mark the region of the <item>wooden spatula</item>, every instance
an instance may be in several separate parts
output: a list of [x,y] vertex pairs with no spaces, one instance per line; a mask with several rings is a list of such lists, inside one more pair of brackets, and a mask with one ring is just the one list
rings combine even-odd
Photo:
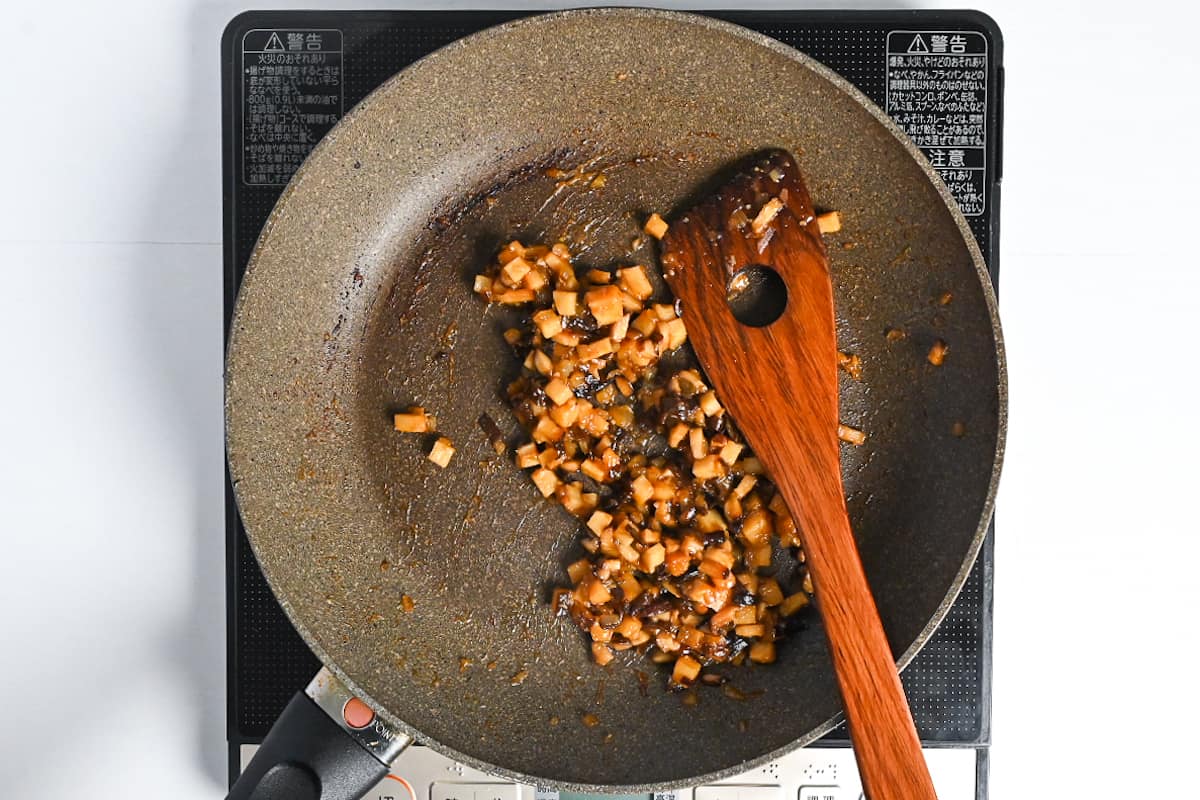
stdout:
[[840,471],[837,358],[832,287],[826,253],[810,198],[794,159],[784,151],[765,154],[706,201],[672,222],[663,240],[663,268],[667,283],[681,302],[689,338],[705,371],[750,444],[769,471],[801,528],[807,561],[827,635],[865,793],[870,800],[923,800],[936,797],[899,677],[858,554],[846,510]]

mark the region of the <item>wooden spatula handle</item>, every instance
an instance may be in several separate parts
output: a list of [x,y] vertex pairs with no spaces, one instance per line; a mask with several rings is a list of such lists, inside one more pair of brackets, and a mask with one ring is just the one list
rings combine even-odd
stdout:
[[807,536],[806,555],[827,633],[864,790],[868,800],[932,800],[936,796],[900,680],[857,551],[849,523],[832,521],[820,536]]

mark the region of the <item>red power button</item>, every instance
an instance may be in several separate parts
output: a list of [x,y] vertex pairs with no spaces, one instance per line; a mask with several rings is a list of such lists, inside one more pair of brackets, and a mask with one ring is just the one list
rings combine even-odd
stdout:
[[352,697],[343,707],[343,718],[348,726],[355,729],[366,728],[374,719],[375,715],[373,710],[366,704],[356,697]]

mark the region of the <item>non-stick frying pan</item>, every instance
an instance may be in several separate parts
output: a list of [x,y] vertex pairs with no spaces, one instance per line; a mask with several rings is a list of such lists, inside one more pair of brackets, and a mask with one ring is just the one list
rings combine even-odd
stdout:
[[[294,625],[333,675],[389,725],[465,763],[528,783],[606,792],[674,786],[732,775],[815,739],[834,726],[840,704],[817,615],[781,648],[778,664],[731,671],[740,692],[701,691],[694,706],[663,690],[664,677],[640,659],[598,667],[572,625],[554,619],[546,602],[553,586],[564,584],[578,523],[541,496],[510,458],[495,455],[477,420],[485,413],[516,441],[518,430],[501,394],[518,367],[499,334],[512,320],[471,294],[471,278],[504,240],[567,240],[588,264],[653,260],[653,246],[634,241],[646,213],[685,207],[726,165],[755,150],[778,146],[796,152],[817,205],[841,211],[845,229],[830,243],[841,347],[864,359],[863,380],[843,379],[842,420],[868,433],[866,445],[843,449],[843,470],[853,527],[896,659],[905,665],[934,630],[969,572],[990,516],[1003,442],[1005,399],[1002,348],[994,300],[975,241],[935,173],[882,113],[842,79],[787,46],[721,21],[656,10],[570,11],[516,21],[461,40],[399,73],[354,109],[320,144],[287,188],[260,238],[241,289],[229,345],[226,401],[228,458],[238,503],[262,570]],[[391,430],[390,413],[408,405],[424,405],[459,450],[448,470],[425,460],[427,441]],[[937,338],[950,345],[944,365],[931,366],[924,355]],[[266,782],[306,781],[279,767]]]

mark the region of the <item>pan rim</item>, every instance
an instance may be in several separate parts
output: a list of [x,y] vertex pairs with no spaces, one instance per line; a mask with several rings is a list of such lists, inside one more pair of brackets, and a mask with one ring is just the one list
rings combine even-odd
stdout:
[[[763,34],[717,18],[682,11],[631,7],[573,8],[512,19],[456,40],[419,59],[387,79],[350,110],[318,145],[293,176],[265,222],[247,264],[230,323],[224,374],[225,445],[229,464],[230,408],[233,391],[229,364],[240,343],[238,325],[254,275],[256,265],[289,197],[303,185],[312,166],[360,116],[368,112],[388,89],[411,74],[460,50],[524,28],[571,17],[600,17],[662,20],[706,28],[758,45],[817,74],[858,103],[914,158],[945,204],[967,248],[984,296],[996,351],[997,381],[997,433],[991,473],[977,526],[961,566],[939,606],[911,645],[895,660],[900,671],[907,667],[940,625],[964,586],[982,547],[992,519],[1007,437],[1008,399],[1006,357],[995,292],[979,246],[957,204],[934,168],[910,139],[874,102],[840,75],[804,53]],[[279,593],[271,576],[264,571],[265,579],[292,625],[321,662],[388,722],[435,751],[470,767],[523,784],[535,778],[539,784],[570,791],[610,794],[664,791],[727,779],[765,765],[826,735],[843,720],[840,712],[786,745],[733,766],[679,780],[634,784],[594,784],[566,781],[522,773],[470,756],[429,737],[397,717],[368,694],[328,656],[284,596]],[[230,466],[232,493],[240,514],[242,505],[234,469]],[[246,536],[257,561],[259,554],[254,536]]]

